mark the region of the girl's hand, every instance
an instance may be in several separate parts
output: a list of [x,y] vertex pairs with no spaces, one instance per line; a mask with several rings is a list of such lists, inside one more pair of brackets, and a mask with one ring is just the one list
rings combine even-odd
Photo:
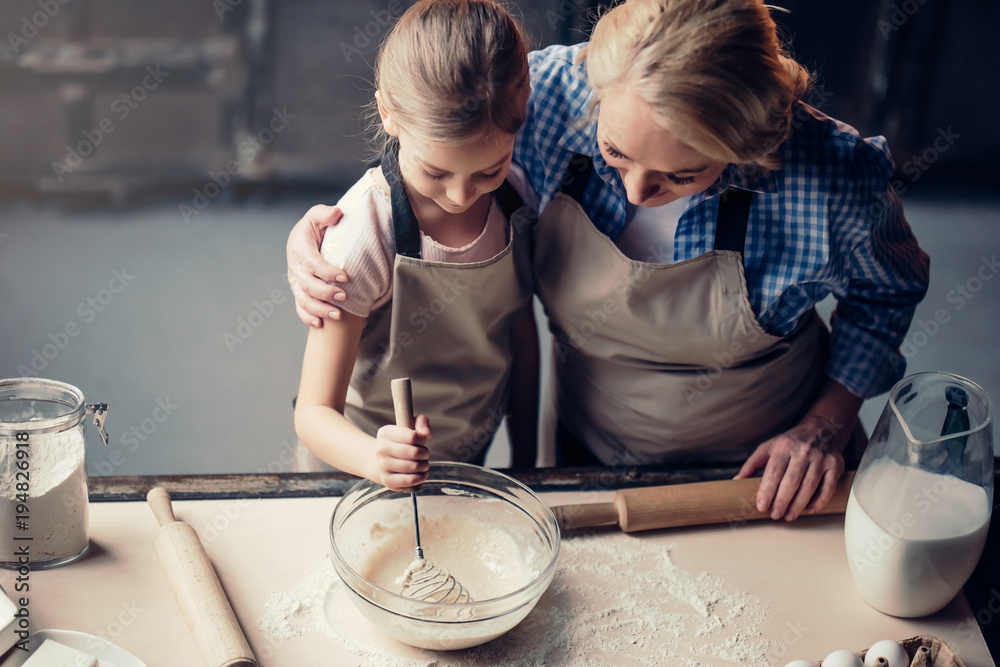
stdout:
[[304,323],[317,328],[321,327],[323,318],[340,319],[340,309],[332,302],[346,300],[346,293],[331,282],[347,282],[347,277],[341,268],[333,266],[325,261],[319,251],[326,228],[338,224],[343,214],[339,208],[322,205],[312,207],[290,232],[286,246],[289,284],[293,294],[297,314]]
[[414,430],[394,425],[385,425],[378,430],[376,440],[376,468],[372,480],[381,484],[394,491],[403,491],[426,481],[429,464],[429,453],[426,443],[431,434],[428,418],[425,414],[416,417]]
[[837,482],[844,470],[845,464],[841,452],[851,433],[852,428],[836,428],[827,420],[814,416],[806,418],[792,429],[761,444],[742,467],[735,479],[749,478],[763,466],[764,471],[756,499],[757,510],[763,512],[770,510],[771,518],[792,521],[802,514],[811,514],[823,508],[833,496]]

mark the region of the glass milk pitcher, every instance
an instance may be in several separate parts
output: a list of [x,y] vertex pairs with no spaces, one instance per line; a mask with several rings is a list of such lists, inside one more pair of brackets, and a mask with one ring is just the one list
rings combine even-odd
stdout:
[[895,385],[871,437],[852,486],[845,518],[845,542],[850,568],[856,588],[870,606],[892,616],[917,617],[934,613],[948,604],[966,582],[980,558],[986,540],[992,505],[993,485],[992,408],[985,390],[965,378],[939,371],[910,375]]

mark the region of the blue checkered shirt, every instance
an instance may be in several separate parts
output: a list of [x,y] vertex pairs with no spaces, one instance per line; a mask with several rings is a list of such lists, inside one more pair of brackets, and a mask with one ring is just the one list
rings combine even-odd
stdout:
[[[760,324],[770,335],[785,336],[794,330],[801,317],[831,293],[836,299],[826,374],[864,399],[888,390],[904,374],[906,362],[898,349],[929,283],[929,258],[919,247],[903,215],[902,204],[889,185],[893,163],[884,137],[861,138],[855,129],[800,103],[795,110],[792,135],[779,149],[784,165],[776,171],[752,173],[736,165],[729,165],[714,185],[691,198],[679,221],[674,242],[675,262],[690,259],[713,250],[719,195],[730,185],[756,192],[747,227],[744,264],[750,303]],[[600,230],[614,240],[626,224],[627,198],[619,173],[605,162],[598,147],[595,122],[588,122],[594,93],[587,84],[585,64],[573,64],[582,44],[571,46],[553,46],[529,54],[532,87],[528,119],[516,143],[514,158],[522,166],[543,210],[556,194],[573,153],[591,155],[598,178],[591,178],[581,205]]]

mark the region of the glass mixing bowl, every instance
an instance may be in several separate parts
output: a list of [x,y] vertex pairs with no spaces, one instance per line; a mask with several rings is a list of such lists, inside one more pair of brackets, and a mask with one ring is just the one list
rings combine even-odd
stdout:
[[[560,544],[559,529],[552,511],[529,488],[504,474],[478,466],[460,463],[431,463],[428,479],[418,493],[422,548],[426,559],[458,573],[456,559],[475,562],[486,579],[502,580],[513,572],[516,589],[479,600],[475,591],[482,581],[462,581],[476,601],[461,604],[441,603],[411,599],[400,594],[399,588],[374,574],[382,564],[393,562],[387,569],[400,575],[414,556],[415,548],[411,494],[395,492],[368,480],[362,481],[349,490],[334,510],[330,529],[333,563],[346,592],[361,614],[387,635],[406,644],[432,650],[453,650],[475,646],[491,640],[513,628],[530,612],[552,580]],[[383,586],[373,583],[372,578],[379,579]]]

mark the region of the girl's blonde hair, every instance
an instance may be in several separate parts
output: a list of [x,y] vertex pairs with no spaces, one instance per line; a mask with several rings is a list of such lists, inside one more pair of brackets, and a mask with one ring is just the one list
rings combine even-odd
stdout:
[[699,152],[720,162],[755,165],[768,169],[781,165],[776,150],[789,134],[794,103],[804,95],[811,83],[811,74],[786,54],[777,36],[776,27],[767,7],[759,0],[627,0],[603,15],[594,28],[591,41],[579,58],[586,59],[589,82],[598,97],[623,91],[635,93],[651,105],[660,125]]
[[[398,125],[417,138],[426,141],[461,144],[498,131],[509,134],[518,132],[525,121],[528,95],[530,90],[526,43],[521,27],[504,6],[495,0],[421,0],[408,9],[396,23],[380,49],[375,68],[375,82],[383,107]],[[383,148],[388,137],[383,130],[377,143]]]

